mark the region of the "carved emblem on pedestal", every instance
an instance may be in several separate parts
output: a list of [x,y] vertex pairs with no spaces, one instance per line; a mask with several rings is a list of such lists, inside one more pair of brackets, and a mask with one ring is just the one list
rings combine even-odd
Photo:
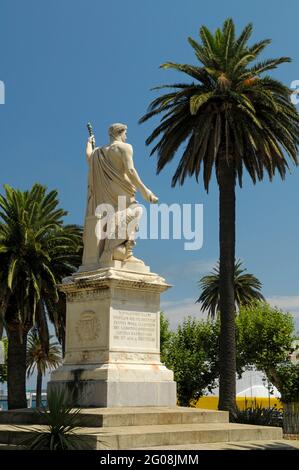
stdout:
[[76,327],[76,333],[80,343],[85,343],[96,340],[98,338],[101,328],[100,321],[96,317],[96,313],[92,311],[86,311],[81,314],[80,318],[77,322]]

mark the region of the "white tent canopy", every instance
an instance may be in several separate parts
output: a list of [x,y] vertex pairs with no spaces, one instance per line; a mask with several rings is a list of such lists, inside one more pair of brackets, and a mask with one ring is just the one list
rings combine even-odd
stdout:
[[[241,379],[237,379],[236,383],[236,387],[237,397],[241,397],[254,398],[254,397],[261,398],[273,398],[275,397],[280,398],[280,394],[276,388],[271,386],[270,390],[273,392],[269,394],[269,390],[267,386],[267,382],[263,373],[254,369],[243,372]],[[217,387],[206,395],[210,395],[219,396],[219,388]]]
[[250,397],[264,398],[275,397],[280,398],[280,394],[276,388],[274,387],[272,391],[272,388],[270,394],[268,388],[263,385],[254,385],[250,387],[243,390],[238,393],[237,392],[237,397],[243,397],[252,398]]

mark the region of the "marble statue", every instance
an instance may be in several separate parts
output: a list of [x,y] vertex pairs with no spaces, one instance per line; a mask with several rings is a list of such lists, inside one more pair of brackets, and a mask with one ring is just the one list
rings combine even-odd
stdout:
[[[155,203],[159,200],[143,183],[134,167],[132,146],[125,142],[127,126],[123,124],[114,124],[109,128],[110,144],[94,149],[94,137],[89,126],[90,137],[86,146],[86,155],[89,167],[88,184],[88,196],[84,230],[84,248],[82,264],[78,271],[63,279],[58,289],[66,295],[66,333],[65,354],[62,366],[51,373],[51,379],[48,383],[48,391],[64,391],[69,406],[87,408],[112,408],[127,407],[175,407],[177,398],[173,371],[167,369],[160,359],[160,295],[170,287],[162,277],[152,271],[144,263],[133,256],[132,249],[134,243],[135,225],[130,222],[140,216],[140,207],[135,198],[138,189],[146,202]],[[100,217],[99,208],[105,204],[112,208],[111,217],[118,229],[118,238],[98,237],[97,226],[106,223],[108,235],[109,217]],[[120,207],[119,196],[124,203]]]
[[[150,203],[157,203],[158,199],[151,190],[144,185],[134,166],[132,145],[126,143],[127,125],[117,123],[110,126],[109,131],[110,143],[102,147],[95,147],[95,139],[93,134],[89,137],[86,146],[86,156],[89,167],[87,205],[84,232],[84,252],[94,251],[90,244],[97,243],[97,260],[101,265],[116,260],[125,262],[144,263],[133,256],[132,249],[135,242],[135,233],[138,228],[137,224],[130,224],[130,222],[141,219],[142,211],[135,198],[136,191],[139,190],[143,198]],[[88,222],[94,220],[98,207],[104,204],[109,204],[114,210],[114,225],[116,234],[120,232],[119,220],[123,221],[127,229],[121,231],[121,236],[110,237],[105,231],[106,237],[96,241],[94,236],[90,236],[90,231],[95,227]],[[125,207],[119,208],[119,199],[120,195]],[[118,217],[122,211],[122,218]]]

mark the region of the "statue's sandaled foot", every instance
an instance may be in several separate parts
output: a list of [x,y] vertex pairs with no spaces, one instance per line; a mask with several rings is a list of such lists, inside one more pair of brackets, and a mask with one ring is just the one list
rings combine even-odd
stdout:
[[143,264],[144,266],[144,262],[141,260],[137,258],[132,255],[130,256],[123,261],[125,262],[136,263]]

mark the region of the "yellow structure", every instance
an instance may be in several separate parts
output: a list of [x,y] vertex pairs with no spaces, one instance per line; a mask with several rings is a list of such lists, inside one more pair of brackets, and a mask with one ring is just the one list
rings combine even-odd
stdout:
[[[239,409],[244,409],[253,406],[261,406],[267,408],[277,407],[277,409],[282,408],[282,402],[278,398],[256,397],[236,397],[237,405]],[[196,403],[196,408],[201,408],[205,409],[218,410],[218,404],[219,396],[202,396]]]

